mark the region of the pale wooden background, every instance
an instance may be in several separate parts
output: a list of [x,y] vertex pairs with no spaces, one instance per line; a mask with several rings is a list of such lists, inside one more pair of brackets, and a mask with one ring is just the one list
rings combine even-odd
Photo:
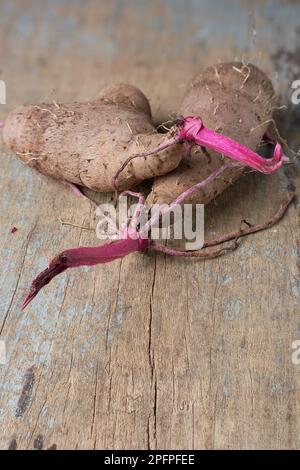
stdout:
[[[1,216],[0,339],[6,343],[6,363],[0,366],[0,448],[161,449],[300,448],[300,367],[292,363],[292,342],[300,338],[300,255],[299,208],[295,203],[280,226],[246,240],[238,251],[220,259],[203,262],[154,256],[134,255],[109,265],[69,271],[48,285],[24,313],[20,307],[31,280],[53,255],[67,247],[95,243],[94,233],[59,224],[57,217],[80,224],[94,226],[95,218],[90,204],[74,197],[67,188],[30,170],[3,148],[1,143]],[[16,104],[46,100],[90,99],[108,82],[126,81],[138,86],[150,97],[156,122],[161,122],[177,109],[186,84],[203,65],[222,60],[251,58],[268,72],[286,100],[292,79],[300,77],[299,31],[300,2],[264,1],[161,0],[63,1],[6,0],[0,3],[0,78],[7,84],[7,106],[0,105],[0,120]],[[253,222],[265,220],[274,210],[286,187],[300,186],[295,165],[275,176],[248,174],[206,211],[208,235],[238,227],[240,219],[246,217]],[[298,110],[294,107],[284,114],[291,146],[297,150]],[[18,227],[16,234],[9,233],[12,226]]]

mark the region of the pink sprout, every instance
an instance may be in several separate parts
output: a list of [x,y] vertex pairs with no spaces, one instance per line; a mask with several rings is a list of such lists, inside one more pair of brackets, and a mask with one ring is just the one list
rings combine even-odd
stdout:
[[66,250],[52,260],[47,268],[36,277],[31,286],[29,293],[23,302],[22,309],[24,309],[33,299],[37,295],[41,288],[47,284],[57,275],[63,272],[69,268],[73,268],[83,266],[90,266],[107,263],[124,257],[131,253],[138,252],[142,252],[148,247],[149,241],[139,237],[134,239],[129,236],[123,239],[112,242],[111,241],[102,245],[94,247],[80,247]]
[[184,119],[182,128],[179,135],[186,141],[193,142],[198,145],[211,148],[216,151],[232,159],[263,173],[272,173],[276,171],[281,167],[283,163],[288,161],[287,157],[283,155],[283,151],[281,146],[278,142],[275,147],[273,157],[269,159],[264,158],[244,145],[225,135],[218,133],[211,129],[205,127],[201,118],[192,116]]
[[[276,171],[281,167],[283,163],[289,163],[289,158],[283,152],[281,145],[271,140],[275,145],[273,157],[268,159],[261,156],[244,145],[228,136],[224,135],[204,126],[202,118],[194,116],[189,116],[180,121],[181,126],[176,134],[158,146],[146,152],[130,156],[125,160],[112,179],[112,186],[118,192],[118,186],[117,182],[118,178],[122,172],[133,159],[144,157],[152,156],[169,147],[174,144],[186,142],[188,145],[185,153],[190,156],[192,147],[195,144],[203,147],[208,147],[229,158],[262,173],[272,173]],[[266,135],[270,138],[269,134]]]

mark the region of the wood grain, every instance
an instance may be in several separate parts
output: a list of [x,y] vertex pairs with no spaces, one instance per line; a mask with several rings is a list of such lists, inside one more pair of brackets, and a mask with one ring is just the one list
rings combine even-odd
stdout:
[[[97,243],[93,232],[61,225],[57,218],[83,225],[94,225],[96,221],[92,204],[76,197],[65,187],[32,171],[5,150],[1,145],[1,209],[0,338],[6,344],[6,363],[0,366],[0,446],[4,449],[239,449],[254,448],[295,449],[300,447],[300,366],[292,363],[292,342],[300,339],[300,261],[299,206],[293,205],[282,223],[270,230],[247,239],[236,252],[220,259],[205,261],[173,259],[160,255],[134,255],[108,265],[85,269],[71,270],[46,287],[24,313],[20,307],[31,280],[53,255],[67,247]],[[156,123],[168,119],[177,109],[186,84],[201,67],[215,61],[251,57],[270,74],[278,90],[287,96],[291,81],[289,60],[293,61],[294,76],[300,72],[296,51],[299,43],[298,22],[300,7],[296,2],[262,1],[258,2],[177,0],[86,2],[15,0],[0,2],[0,79],[5,80],[7,88],[7,106],[0,105],[0,121],[15,104],[52,100],[91,99],[108,82],[126,81],[138,86],[150,97]],[[241,218],[260,223],[272,214],[286,188],[299,186],[298,163],[273,176],[247,174],[206,210],[207,236],[238,228]],[[290,108],[284,126],[291,136],[290,145],[297,150],[298,110]],[[9,231],[14,225],[19,229],[13,234]]]

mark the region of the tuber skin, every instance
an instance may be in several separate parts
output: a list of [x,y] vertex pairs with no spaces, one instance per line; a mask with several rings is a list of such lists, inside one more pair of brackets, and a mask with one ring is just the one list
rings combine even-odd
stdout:
[[27,164],[44,174],[68,182],[102,192],[109,192],[113,190],[113,176],[121,165],[130,155],[139,154],[144,151],[153,152],[156,158],[149,159],[146,164],[142,159],[133,160],[122,173],[117,184],[121,190],[128,189],[145,180],[171,171],[178,165],[183,155],[183,147],[180,143],[155,154],[155,150],[166,140],[165,136],[156,132],[153,125],[149,103],[141,91],[131,85],[119,84],[104,89],[94,101],[82,103],[59,104],[53,103],[18,107],[9,114],[5,121],[3,131],[4,142],[12,150]]
[[[238,62],[231,62],[211,66],[196,76],[190,84],[181,104],[179,112],[184,116],[200,116],[205,126],[237,141],[254,151],[258,148],[261,141],[269,126],[273,110],[276,105],[276,98],[272,84],[268,77],[262,71],[252,64],[244,65]],[[215,170],[224,164],[223,155],[207,147],[193,146],[191,154],[187,153],[177,168],[166,175],[155,178],[151,192],[147,200],[149,207],[155,203],[171,203],[174,199],[193,185],[205,179]],[[246,166],[236,166],[225,170],[221,178],[214,180],[207,186],[194,193],[186,202],[207,204],[215,198],[236,180],[245,170]]]

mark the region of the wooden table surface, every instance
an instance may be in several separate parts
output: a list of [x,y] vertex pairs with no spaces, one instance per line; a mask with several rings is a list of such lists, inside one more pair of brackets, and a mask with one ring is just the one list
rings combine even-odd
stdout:
[[[71,270],[57,278],[22,312],[20,307],[32,279],[56,253],[68,247],[95,243],[94,232],[60,224],[58,218],[85,226],[95,226],[96,220],[92,204],[75,197],[66,187],[31,170],[4,148],[1,139],[1,199],[0,340],[7,353],[0,366],[0,443],[2,449],[161,449],[300,448],[300,366],[292,362],[293,342],[300,339],[300,257],[299,206],[293,204],[284,220],[274,228],[247,239],[237,251],[219,259],[204,262],[136,254],[108,265]],[[61,101],[91,99],[109,82],[126,81],[141,88],[150,98],[156,123],[162,122],[177,110],[186,85],[195,73],[210,63],[235,59],[252,60],[269,73],[278,92],[288,97],[292,80],[300,77],[300,5],[298,1],[170,0],[53,1],[7,0],[0,3],[0,79],[6,81],[7,105],[0,105],[0,120],[17,104],[52,100]],[[273,213],[287,187],[299,189],[299,175],[296,163],[272,176],[247,174],[206,210],[207,235],[238,227],[242,218],[255,222],[263,221]],[[293,149],[298,150],[299,109],[289,105],[282,128]],[[9,232],[14,225],[19,229],[13,234]]]

